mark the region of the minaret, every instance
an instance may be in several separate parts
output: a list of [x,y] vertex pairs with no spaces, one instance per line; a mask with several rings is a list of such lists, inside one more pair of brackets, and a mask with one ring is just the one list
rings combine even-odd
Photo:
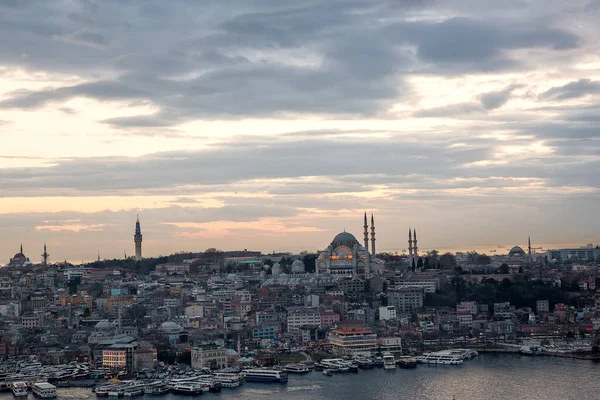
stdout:
[[531,249],[532,251],[531,244],[530,236],[528,236],[528,252],[529,264],[531,264],[532,260],[532,254]]
[[413,243],[414,243],[413,248],[413,253],[415,257],[418,257],[418,253],[417,238],[416,229],[413,229],[413,234],[414,238]]
[[372,213],[371,218],[371,253],[374,259],[376,258],[376,250],[375,239],[376,241],[375,234],[375,230],[374,217]]
[[47,262],[50,255],[47,252],[46,242],[45,244],[44,242],[44,251],[42,255],[42,260],[43,266],[47,266]]
[[20,249],[20,254],[24,254],[23,251],[23,247],[21,242]]
[[408,246],[409,256],[409,260],[411,260],[412,262],[413,254],[412,242],[413,244],[412,236],[412,232],[410,227],[409,227]]
[[364,217],[364,242],[365,252],[366,262],[368,262],[369,253],[368,248],[369,250],[368,239],[368,230],[367,215],[365,210]]
[[100,253],[98,249],[98,253],[97,260],[99,263],[101,261],[100,257]]
[[142,258],[142,235],[140,225],[139,216],[138,214],[135,229],[134,239],[135,247],[135,257],[136,261],[140,261]]

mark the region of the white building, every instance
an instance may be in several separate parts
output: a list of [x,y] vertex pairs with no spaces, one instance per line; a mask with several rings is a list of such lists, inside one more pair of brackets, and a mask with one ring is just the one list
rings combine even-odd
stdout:
[[415,287],[399,287],[388,289],[388,304],[395,306],[396,312],[413,312],[423,307],[424,296],[424,292],[423,288]]
[[295,311],[288,313],[287,320],[287,324],[288,332],[292,332],[296,328],[303,326],[308,325],[320,326],[321,322],[321,316],[318,310],[305,309],[307,310],[301,310]]
[[384,307],[379,307],[379,319],[382,320],[391,320],[396,319],[396,310],[395,306],[382,306]]

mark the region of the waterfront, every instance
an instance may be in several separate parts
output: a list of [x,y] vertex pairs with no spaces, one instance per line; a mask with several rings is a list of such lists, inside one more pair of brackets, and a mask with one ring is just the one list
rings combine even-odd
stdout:
[[[247,399],[263,399],[270,396],[279,399],[308,399],[323,400],[346,399],[376,399],[380,400],[409,398],[430,400],[497,399],[526,399],[537,400],[560,399],[595,399],[600,391],[600,382],[597,378],[600,371],[600,363],[578,360],[549,357],[530,357],[513,354],[484,354],[459,366],[435,366],[419,365],[417,369],[388,371],[382,369],[362,370],[357,374],[347,373],[328,377],[318,372],[301,375],[290,375],[289,384],[262,384],[248,383],[237,389],[225,389],[220,393],[205,394],[200,398]],[[96,399],[89,389],[58,389],[60,399]],[[187,398],[171,394],[154,398],[170,400]],[[11,393],[3,393],[0,398],[13,398]],[[151,398],[147,396],[138,398]]]

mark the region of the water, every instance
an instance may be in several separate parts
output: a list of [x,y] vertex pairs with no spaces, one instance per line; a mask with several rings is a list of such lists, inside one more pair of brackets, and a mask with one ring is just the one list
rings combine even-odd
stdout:
[[[225,389],[219,394],[206,393],[199,397],[203,399],[239,399],[243,400],[266,399],[313,399],[317,400],[368,399],[386,400],[409,399],[443,400],[488,399],[566,400],[575,399],[600,399],[600,364],[588,361],[548,357],[529,357],[517,355],[495,355],[485,354],[466,362],[461,366],[433,366],[419,365],[416,369],[388,371],[382,369],[362,370],[357,374],[347,373],[328,377],[317,371],[302,375],[290,375],[289,384],[268,384],[248,383],[237,389]],[[59,389],[59,399],[96,399],[95,395],[88,389]],[[138,397],[138,399],[150,399],[181,400],[188,397],[168,395]],[[11,394],[3,393],[0,399],[11,398]]]

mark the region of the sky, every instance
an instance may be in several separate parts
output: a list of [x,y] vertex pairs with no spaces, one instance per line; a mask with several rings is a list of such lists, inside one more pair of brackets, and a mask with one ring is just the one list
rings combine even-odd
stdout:
[[120,257],[133,254],[133,232],[137,213],[141,222],[145,257],[210,248],[300,252],[326,248],[335,234],[345,229],[362,241],[363,212],[374,213],[378,250],[401,251],[407,247],[407,229],[416,227],[421,248],[469,249],[478,246],[525,244],[529,235],[533,243],[581,245],[600,242],[598,223],[600,176],[600,0],[512,0],[487,2],[479,0],[315,0],[295,1],[241,0],[216,1],[112,0],[0,0],[0,264],[6,263],[23,242],[25,255],[38,262],[45,241],[53,261]]

